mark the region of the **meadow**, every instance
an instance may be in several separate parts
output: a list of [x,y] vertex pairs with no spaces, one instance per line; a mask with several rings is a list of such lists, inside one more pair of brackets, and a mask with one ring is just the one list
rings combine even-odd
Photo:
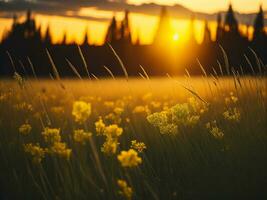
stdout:
[[200,77],[179,77],[151,78],[147,77],[132,79],[113,79],[75,80],[62,79],[54,80],[24,78],[17,74],[14,80],[0,80],[0,199],[88,199],[96,200],[143,199],[167,200],[178,199],[266,199],[267,173],[267,90],[266,77]]

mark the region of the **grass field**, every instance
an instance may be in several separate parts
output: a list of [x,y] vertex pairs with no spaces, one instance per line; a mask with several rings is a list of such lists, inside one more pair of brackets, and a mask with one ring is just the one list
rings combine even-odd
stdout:
[[103,199],[107,200],[132,199],[161,199],[165,200],[180,199],[267,199],[267,112],[266,108],[267,98],[266,78],[262,77],[237,77],[221,78],[217,77],[179,78],[175,77],[146,79],[93,80],[25,80],[18,76],[15,80],[0,80],[0,199]]

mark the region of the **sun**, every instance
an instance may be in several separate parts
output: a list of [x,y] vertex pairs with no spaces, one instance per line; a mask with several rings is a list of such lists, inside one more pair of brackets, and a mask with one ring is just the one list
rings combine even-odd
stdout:
[[173,36],[173,41],[177,42],[178,41],[180,37],[178,33],[175,33]]

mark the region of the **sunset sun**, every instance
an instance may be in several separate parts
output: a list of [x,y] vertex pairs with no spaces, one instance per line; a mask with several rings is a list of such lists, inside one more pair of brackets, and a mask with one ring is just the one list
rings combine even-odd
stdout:
[[174,42],[178,42],[180,38],[180,35],[177,33],[176,32],[173,36],[173,40]]

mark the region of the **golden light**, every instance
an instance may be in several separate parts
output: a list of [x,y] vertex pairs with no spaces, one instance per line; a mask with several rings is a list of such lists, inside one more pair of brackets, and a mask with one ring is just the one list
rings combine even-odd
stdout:
[[177,42],[180,38],[179,34],[177,33],[176,32],[173,36],[173,41]]

